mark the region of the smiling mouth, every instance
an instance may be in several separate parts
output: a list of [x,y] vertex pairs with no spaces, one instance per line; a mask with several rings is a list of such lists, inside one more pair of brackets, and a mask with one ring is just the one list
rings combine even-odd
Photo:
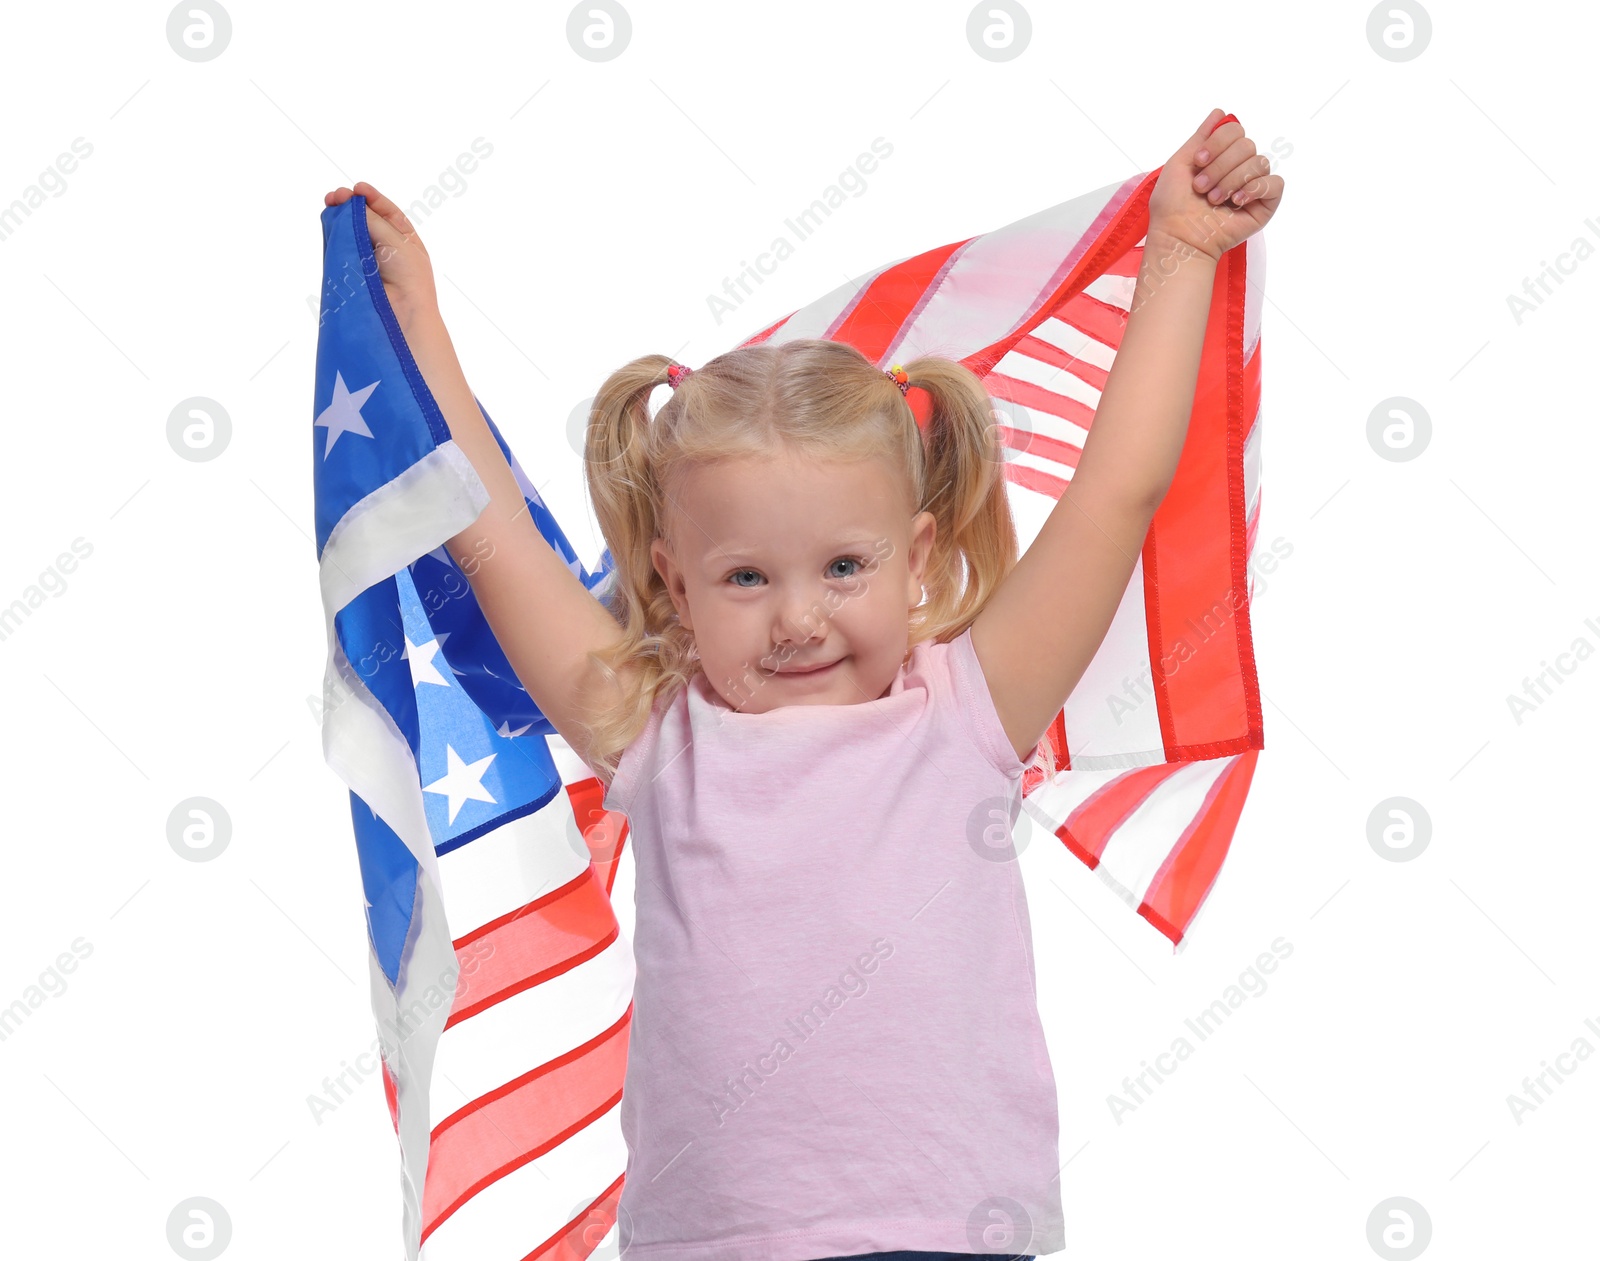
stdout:
[[817,666],[806,668],[784,669],[777,671],[781,676],[805,676],[821,674],[830,670],[839,664],[845,658],[839,658],[832,662]]

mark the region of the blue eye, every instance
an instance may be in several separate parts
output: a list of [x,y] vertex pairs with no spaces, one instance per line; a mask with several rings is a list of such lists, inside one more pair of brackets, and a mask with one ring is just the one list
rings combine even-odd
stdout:
[[[866,568],[871,562],[857,557],[839,557],[830,563],[829,570],[841,563],[855,567],[848,573],[829,572],[829,576],[837,580],[852,578],[862,569]],[[760,579],[759,571],[748,568],[731,571],[726,580],[737,588],[752,589],[759,583],[746,583],[736,580],[742,575],[753,575]]]

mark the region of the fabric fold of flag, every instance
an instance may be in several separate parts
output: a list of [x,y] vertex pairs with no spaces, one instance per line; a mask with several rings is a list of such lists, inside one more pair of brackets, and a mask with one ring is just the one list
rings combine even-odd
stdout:
[[[399,1143],[403,1233],[408,1259],[582,1259],[611,1235],[626,1158],[617,1121],[633,997],[634,963],[610,901],[627,823],[600,809],[600,784],[549,724],[515,676],[445,542],[475,522],[488,496],[422,380],[380,283],[361,196],[323,211],[324,261],[313,415],[315,530],[328,647],[321,716],[325,759],[348,788],[367,920],[372,1006],[380,1034],[385,1091]],[[1026,774],[1023,807],[1179,949],[1221,870],[1264,742],[1251,634],[1249,566],[1260,508],[1260,234],[1225,254],[1218,267],[1189,432],[1173,485],[1156,516],[1107,638],[1049,732],[1061,771]],[[933,352],[963,361],[986,382],[1005,449],[1007,488],[1024,551],[1071,479],[1130,312],[1155,170],[1062,203],[996,230],[904,259],[861,276],[754,335],[745,343],[822,336],[851,343],[881,367]],[[586,568],[485,410],[540,531],[597,599],[612,572],[609,552]]]

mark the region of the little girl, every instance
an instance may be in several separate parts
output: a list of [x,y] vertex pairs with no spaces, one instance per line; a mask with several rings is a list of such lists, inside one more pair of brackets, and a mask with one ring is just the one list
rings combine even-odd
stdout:
[[[636,863],[635,993],[620,1125],[630,1153],[618,1211],[619,1247],[636,1261],[811,1261],[816,1258],[1031,1257],[1065,1248],[1055,1082],[1037,1007],[1029,913],[1010,834],[1030,758],[1051,765],[1045,733],[1104,638],[1184,444],[1217,259],[1268,222],[1283,188],[1237,122],[1215,110],[1165,165],[1149,197],[1149,225],[1133,309],[1072,483],[1020,560],[990,401],[978,376],[935,355],[883,372],[848,343],[808,338],[738,347],[691,371],[658,354],[634,359],[605,380],[589,417],[586,484],[616,569],[604,603],[582,585],[527,517],[522,493],[476,406],[439,315],[428,256],[404,214],[363,183],[382,281],[425,381],[492,498],[479,520],[449,543],[510,663],[542,712],[606,786],[605,806],[629,816]],[[906,389],[926,392],[926,424],[917,423]],[[648,400],[662,383],[674,391],[652,420]]]

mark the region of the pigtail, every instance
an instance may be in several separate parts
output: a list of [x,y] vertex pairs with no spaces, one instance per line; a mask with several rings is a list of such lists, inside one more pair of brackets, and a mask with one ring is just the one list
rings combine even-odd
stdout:
[[989,397],[980,379],[963,365],[944,357],[925,357],[905,364],[910,386],[925,391],[931,404],[924,433],[925,491],[920,509],[932,513],[938,524],[925,575],[926,602],[913,613],[913,641],[954,639],[970,626],[1018,559],[1018,542],[1003,475],[1003,453]]
[[[621,752],[646,723],[657,695],[688,679],[694,671],[692,637],[679,624],[667,587],[651,563],[650,544],[661,533],[659,488],[652,473],[650,398],[656,387],[668,384],[667,370],[674,360],[662,355],[644,355],[609,375],[594,399],[586,431],[584,457],[586,483],[593,509],[614,564],[603,593],[604,604],[622,628],[623,636],[609,651],[588,654],[607,681],[615,684],[624,665],[638,665],[638,686],[623,693],[621,708],[599,714],[583,726],[592,768],[609,783]],[[679,390],[691,393],[695,383],[686,380]]]
[[[967,630],[1019,560],[1019,545],[1004,475],[1005,454],[991,399],[980,378],[964,365],[946,357],[930,356],[905,363],[910,387],[923,389],[931,402],[924,435],[925,491],[920,509],[933,513],[938,526],[924,576],[925,602],[912,612],[911,641],[947,642]],[[1049,776],[1056,772],[1056,751],[1048,733],[1040,742],[1029,765],[1042,765]]]

